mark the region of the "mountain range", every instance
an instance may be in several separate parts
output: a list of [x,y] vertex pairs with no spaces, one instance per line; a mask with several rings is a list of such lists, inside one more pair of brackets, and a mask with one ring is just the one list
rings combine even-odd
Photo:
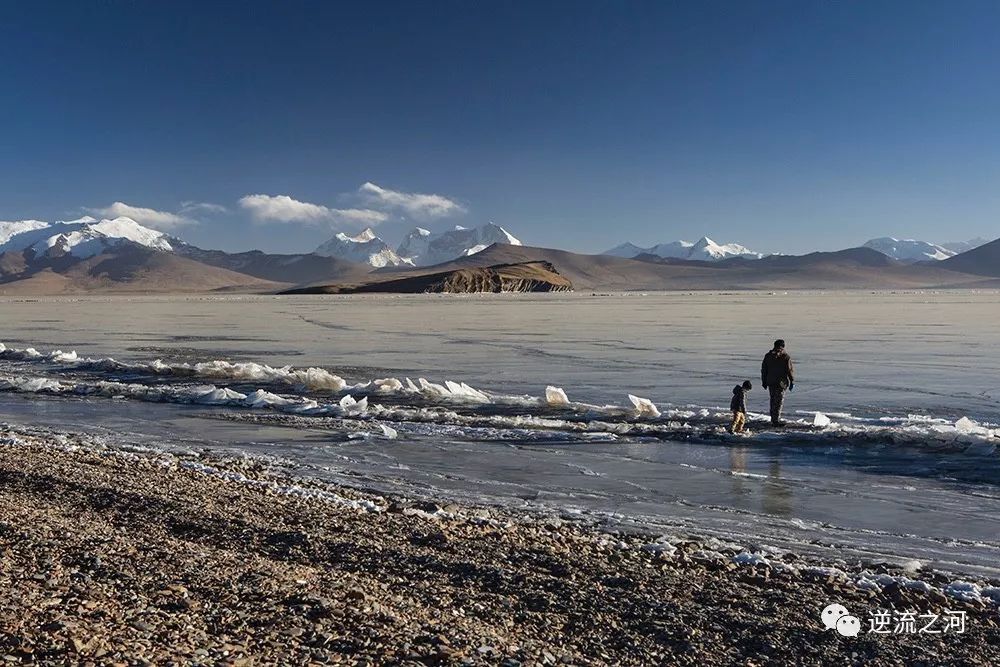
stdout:
[[449,261],[458,257],[473,255],[494,244],[522,245],[521,241],[500,226],[491,222],[485,225],[474,228],[467,228],[459,226],[445,232],[435,233],[423,228],[417,227],[406,236],[396,251],[399,256],[411,259],[416,266],[428,266]]
[[96,291],[134,291],[151,292],[235,290],[244,291],[267,291],[281,287],[281,283],[206,264],[186,257],[177,251],[180,244],[161,232],[143,226],[128,218],[102,220],[87,217],[76,220],[51,224],[39,221],[0,222],[0,294],[53,294]]
[[882,237],[865,242],[864,247],[871,248],[901,262],[915,262],[933,260],[944,260],[959,254],[943,246],[923,241],[908,239],[899,239],[891,237]]
[[959,254],[966,252],[987,244],[990,240],[978,237],[969,241],[951,242],[941,244],[941,246],[950,251]]
[[80,258],[88,258],[118,247],[123,243],[129,242],[157,250],[172,251],[172,246],[166,234],[140,225],[130,218],[122,217],[99,221],[89,216],[75,220],[51,224],[34,220],[0,224],[0,253],[13,252],[26,252],[35,260],[56,258],[67,254]]
[[313,253],[323,256],[367,264],[375,268],[415,266],[427,266],[448,261],[457,257],[475,254],[495,243],[520,245],[521,241],[501,227],[491,222],[478,228],[467,228],[459,226],[444,232],[435,233],[420,227],[415,228],[405,236],[395,251],[369,227],[354,237],[340,232],[318,247]]
[[500,226],[492,222],[476,228],[468,228],[457,226],[451,230],[435,233],[417,226],[406,235],[395,251],[369,227],[354,237],[340,232],[316,249],[314,254],[367,264],[375,268],[415,266],[428,266],[477,253],[496,243],[521,245],[521,241]]
[[759,259],[763,257],[762,253],[754,252],[743,246],[735,243],[719,244],[706,236],[695,242],[691,242],[682,240],[659,244],[646,248],[629,243],[625,243],[604,252],[605,255],[627,258],[633,258],[643,255],[649,255],[665,258],[699,261],[718,261],[734,257],[740,257],[750,259]]
[[833,252],[817,252],[799,256],[773,255],[759,259],[732,258],[719,261],[692,261],[658,257],[647,254],[631,259],[605,255],[585,255],[556,249],[495,245],[480,253],[434,267],[439,271],[486,266],[533,262],[548,262],[578,290],[602,290],[627,291],[642,290],[849,289],[1000,288],[1000,240],[971,252],[980,254],[967,264],[951,264],[966,255],[960,255],[942,262],[902,263],[870,248],[854,248]]
[[531,280],[564,289],[563,278],[577,289],[647,290],[662,289],[727,289],[993,287],[1000,285],[1000,240],[979,245],[957,254],[946,245],[888,238],[874,239],[861,248],[799,256],[765,255],[736,244],[718,244],[706,237],[696,242],[666,242],[647,248],[626,244],[599,255],[587,255],[560,250],[525,246],[506,229],[494,224],[436,232],[416,227],[394,250],[370,228],[355,236],[338,234],[311,253],[277,254],[254,251],[235,253],[203,249],[124,217],[100,220],[89,217],[54,223],[32,220],[0,222],[0,294],[52,294],[100,291],[183,292],[217,291],[274,292],[313,286],[320,292],[373,291],[384,289],[457,289],[524,287]]
[[[629,258],[646,256],[693,261],[720,261],[736,257],[747,259],[762,259],[766,254],[751,250],[737,243],[719,244],[707,236],[694,243],[681,240],[644,247],[629,243],[622,244],[604,252],[605,255]],[[924,241],[889,237],[882,237],[867,241],[862,247],[871,248],[898,261],[906,263],[934,260],[944,260],[987,243],[985,239],[975,239],[970,241],[944,244],[936,244]]]
[[940,264],[950,270],[985,276],[1000,277],[1000,239],[974,247],[967,251],[945,260]]
[[314,253],[321,256],[338,258],[354,262],[364,263],[376,268],[382,268],[388,266],[414,265],[414,261],[409,257],[401,257],[388,246],[371,228],[367,228],[357,236],[349,236],[343,233],[339,233],[316,249]]

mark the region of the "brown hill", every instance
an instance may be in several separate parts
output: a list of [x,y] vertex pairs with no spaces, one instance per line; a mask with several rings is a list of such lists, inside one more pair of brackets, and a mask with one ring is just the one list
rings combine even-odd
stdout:
[[461,268],[450,270],[424,273],[396,278],[383,278],[356,284],[339,284],[308,287],[289,290],[287,294],[390,293],[490,293],[572,291],[572,283],[564,277],[549,262],[526,262],[494,265],[476,268]]
[[477,254],[422,270],[432,272],[505,264],[543,261],[551,264],[578,289],[627,290],[684,290],[793,289],[901,289],[988,286],[981,277],[933,265],[904,265],[872,249],[857,248],[834,252],[819,252],[801,256],[772,256],[760,260],[732,259],[716,263],[695,261],[669,260],[659,262],[600,255],[584,255],[560,250],[497,244]]
[[208,265],[233,271],[269,281],[302,285],[325,282],[345,282],[361,280],[373,270],[371,266],[332,257],[326,257],[313,254],[271,254],[258,251],[252,251],[240,253],[228,253],[216,250],[205,250],[185,244],[178,244],[176,252],[183,256]]
[[943,261],[941,264],[950,269],[970,274],[996,277],[1000,277],[1000,238],[991,242],[960,254]]
[[177,255],[132,244],[122,244],[113,250],[90,258],[80,259],[69,255],[38,261],[19,253],[5,253],[0,256],[0,294],[28,294],[32,295],[90,292],[202,292],[221,290],[256,292],[276,291],[287,285],[211,266]]

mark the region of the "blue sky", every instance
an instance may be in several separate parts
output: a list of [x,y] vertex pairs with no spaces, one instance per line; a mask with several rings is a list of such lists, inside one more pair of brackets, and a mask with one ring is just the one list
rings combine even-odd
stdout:
[[643,245],[706,234],[764,251],[791,252],[848,247],[882,234],[947,241],[1000,236],[1000,76],[1000,3],[851,1],[725,2],[275,2],[39,2],[0,2],[0,219],[67,219],[88,212],[129,212],[198,245],[230,250],[308,251],[336,230],[357,231],[370,221],[392,242],[415,223],[434,229],[496,221],[532,244],[596,252],[627,240]]

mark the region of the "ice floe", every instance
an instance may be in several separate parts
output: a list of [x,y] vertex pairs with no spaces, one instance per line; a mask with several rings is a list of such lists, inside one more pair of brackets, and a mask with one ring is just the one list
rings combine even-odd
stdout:
[[565,407],[569,406],[569,400],[564,390],[561,388],[553,386],[547,386],[545,389],[545,400],[548,405],[554,407]]
[[649,399],[643,398],[630,394],[628,394],[628,398],[634,406],[637,416],[644,417],[660,417],[661,414],[658,408]]

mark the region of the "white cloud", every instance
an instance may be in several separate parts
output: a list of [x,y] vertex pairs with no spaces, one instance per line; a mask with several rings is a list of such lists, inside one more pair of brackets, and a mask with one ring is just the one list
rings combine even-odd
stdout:
[[164,231],[168,231],[177,227],[195,223],[196,221],[185,215],[136,206],[118,201],[109,206],[101,208],[89,208],[85,210],[106,218],[114,218],[122,216],[130,218],[143,225]]
[[212,214],[224,214],[229,212],[227,207],[217,204],[206,202],[185,201],[181,203],[181,213],[187,213],[200,211]]
[[239,201],[240,206],[249,211],[254,218],[260,221],[295,222],[304,222],[311,223],[323,221],[329,218],[330,211],[327,207],[310,203],[298,201],[286,195],[275,196],[262,194],[255,194],[242,197]]
[[239,201],[239,205],[250,213],[255,220],[262,222],[302,223],[315,224],[325,222],[361,226],[378,224],[388,219],[388,214],[370,209],[337,209],[294,199],[287,195],[276,195],[255,194],[242,197]]
[[365,182],[358,190],[359,195],[372,206],[381,207],[403,211],[414,218],[426,220],[450,216],[466,212],[465,208],[457,202],[444,196],[435,194],[408,193],[387,189],[370,182]]
[[390,216],[384,212],[368,209],[329,209],[335,222],[340,222],[362,226],[371,225],[376,225],[387,220]]

